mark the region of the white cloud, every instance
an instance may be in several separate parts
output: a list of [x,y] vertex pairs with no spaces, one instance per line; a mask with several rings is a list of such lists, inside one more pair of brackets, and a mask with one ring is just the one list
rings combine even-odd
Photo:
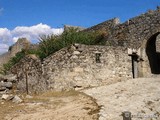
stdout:
[[39,24],[32,26],[28,27],[24,26],[19,26],[15,28],[12,30],[10,30],[6,28],[0,28],[0,42],[16,42],[18,38],[25,37],[31,41],[34,40],[38,39],[40,35],[58,34],[61,34],[63,32],[63,28],[52,28],[49,26],[45,24],[39,23],[41,24]]
[[0,42],[6,42],[12,39],[12,36],[10,30],[9,30],[6,28],[0,28]]
[[39,24],[32,26],[28,27],[24,26],[19,26],[15,28],[15,29],[11,31],[11,33],[14,37],[13,41],[15,42],[17,39],[17,38],[21,37],[25,37],[30,40],[32,40],[30,41],[38,39],[40,35],[55,34],[61,34],[63,31],[63,29],[61,28],[58,29],[52,28],[49,26],[45,24],[39,23],[41,24]]
[[6,29],[8,28],[0,28],[0,51],[5,51],[7,50],[3,48],[4,43],[5,44],[9,44],[10,45],[14,43],[19,39],[17,38],[21,38],[24,37],[31,41],[31,42],[38,39],[40,35],[58,34],[61,34],[63,32],[63,28],[52,28],[49,26],[45,24],[39,23],[41,24],[39,24],[32,26],[26,27],[28,26],[18,26],[12,30]]
[[7,44],[0,44],[0,54],[7,52],[9,47]]

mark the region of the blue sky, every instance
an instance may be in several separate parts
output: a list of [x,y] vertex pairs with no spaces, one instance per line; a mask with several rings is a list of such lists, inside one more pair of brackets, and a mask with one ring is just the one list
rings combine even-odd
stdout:
[[49,25],[53,27],[62,27],[64,23],[65,24],[77,25],[87,27],[91,26],[98,23],[114,17],[118,17],[120,18],[122,22],[130,18],[140,14],[147,11],[149,9],[155,9],[157,5],[160,5],[160,0],[0,0],[0,8],[2,8],[3,9],[0,17],[0,26],[2,27],[6,27],[9,29],[13,29],[17,26],[31,26],[36,24],[43,23]]
[[150,9],[156,9],[156,6],[160,5],[160,0],[0,0],[0,48],[2,48],[5,44],[6,46],[5,50],[0,49],[0,51],[6,51],[7,46],[14,43],[19,37],[26,37],[32,41],[36,39],[36,37],[40,34],[61,33],[63,25],[66,24],[78,26],[89,27],[112,18],[116,17],[120,18],[120,21],[123,22],[130,18],[134,17],[145,12]]

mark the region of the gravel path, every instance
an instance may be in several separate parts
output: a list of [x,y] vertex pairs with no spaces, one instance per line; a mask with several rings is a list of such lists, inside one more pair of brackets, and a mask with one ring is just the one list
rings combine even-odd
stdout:
[[116,83],[111,85],[94,88],[82,91],[91,96],[97,100],[98,105],[100,105],[101,109],[99,114],[100,116],[99,120],[123,120],[123,117],[121,116],[122,112],[126,111],[130,111],[132,114],[133,120],[160,120],[160,78],[141,78],[137,79],[134,79],[122,82]]

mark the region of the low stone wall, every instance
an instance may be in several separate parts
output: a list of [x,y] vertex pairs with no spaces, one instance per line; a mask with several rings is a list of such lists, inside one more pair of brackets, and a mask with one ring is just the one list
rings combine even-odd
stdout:
[[120,47],[114,48],[116,47],[102,46],[89,46],[76,44],[68,48],[65,48],[55,53],[44,60],[43,65],[43,74],[46,80],[47,80],[48,86],[49,89],[58,90],[63,90],[82,87],[82,88],[89,87],[98,86],[102,85],[109,84],[130,78],[132,78],[132,69],[131,58],[127,55],[127,50]]

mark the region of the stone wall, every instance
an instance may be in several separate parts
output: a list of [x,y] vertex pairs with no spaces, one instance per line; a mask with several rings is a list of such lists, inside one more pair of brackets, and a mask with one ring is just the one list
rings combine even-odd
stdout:
[[[158,62],[159,60],[159,58],[155,56],[159,56],[159,53],[153,52],[148,52],[154,54],[155,54],[152,58],[152,55],[148,56],[146,52],[147,51],[149,51],[147,46],[150,46],[147,44],[151,44],[153,45],[155,44],[156,48],[160,48],[160,44],[156,43],[156,40],[155,40],[157,35],[160,34],[160,8],[158,7],[157,6],[157,10],[150,10],[147,12],[143,14],[128,20],[128,21],[125,22],[120,24],[112,24],[115,23],[119,23],[113,21],[119,21],[114,19],[107,22],[102,23],[87,29],[85,31],[90,30],[88,31],[99,30],[104,30],[106,31],[105,38],[107,47],[108,46],[120,46],[125,48],[132,49],[142,61],[137,61],[137,65],[138,77],[147,77],[151,76],[154,72],[151,69],[152,64],[154,64],[155,64],[155,62],[155,61],[151,59],[157,59]],[[159,70],[155,70],[157,71],[156,73],[160,74],[160,70],[160,68],[157,67]],[[160,63],[158,63],[157,66],[159,66],[160,66]],[[147,42],[149,41],[153,41],[155,42]],[[154,65],[153,67],[153,70],[155,66],[157,65]],[[152,49],[155,49],[154,46],[153,47]],[[106,23],[108,24],[103,24]],[[152,60],[153,62],[150,61]]]
[[[20,81],[19,84],[20,86],[24,85],[25,81],[25,72],[23,72],[23,68],[27,65],[29,65],[29,69],[28,76],[30,87],[29,89],[34,91],[43,89],[64,90],[72,89],[77,88],[83,88],[97,86],[114,83],[123,80],[129,79],[133,77],[149,77],[153,72],[160,74],[160,61],[160,54],[156,50],[156,48],[160,48],[157,38],[158,34],[160,34],[160,9],[153,11],[149,11],[146,13],[131,19],[124,23],[120,24],[118,19],[113,19],[99,24],[90,28],[83,30],[86,32],[99,30],[104,31],[105,35],[106,45],[104,46],[91,46],[75,44],[67,48],[64,48],[44,59],[43,63],[41,64],[40,60],[31,58],[23,59],[18,65],[18,77]],[[24,89],[25,87],[19,88]]]
[[131,58],[127,55],[127,50],[121,47],[117,47],[117,48],[113,47],[103,46],[91,46],[75,44],[68,48],[65,48],[55,53],[44,60],[43,65],[43,73],[48,84],[49,89],[58,90],[65,90],[70,88],[70,89],[78,87],[82,87],[83,88],[97,86],[108,84],[131,78],[132,78],[132,69]]
[[160,33],[157,37],[156,44],[156,51],[160,53]]
[[34,55],[27,55],[26,57],[21,60],[20,61],[20,62],[16,64],[16,65],[11,68],[11,72],[17,76],[17,82],[18,80],[17,89],[21,91],[26,91],[26,83],[28,83],[28,89],[29,93],[35,93],[46,90],[47,89],[46,82],[43,78],[42,73],[42,65],[40,59]]
[[105,21],[101,23],[94,26],[88,28],[82,31],[85,31],[83,32],[97,31],[105,31],[106,35],[106,36],[110,34],[111,34],[111,30],[115,28],[116,26],[120,24],[120,22],[118,18],[113,18],[113,19]]
[[123,23],[120,23],[118,18],[112,19],[99,24],[89,28],[88,28],[83,31],[94,31],[101,30],[106,31],[106,45],[119,46],[134,48],[138,48],[137,49],[144,45],[151,36],[159,32],[160,32],[160,9],[158,6],[157,10],[150,10],[147,12],[131,19]]

